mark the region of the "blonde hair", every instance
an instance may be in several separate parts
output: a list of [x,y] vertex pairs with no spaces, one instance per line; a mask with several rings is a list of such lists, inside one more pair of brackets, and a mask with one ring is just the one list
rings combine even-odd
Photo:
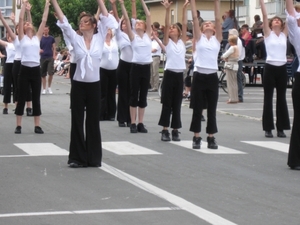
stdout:
[[295,4],[295,6],[294,7],[297,12],[300,12],[300,4]]
[[228,39],[228,42],[230,42],[234,44],[235,45],[237,45],[238,37],[235,35],[230,35]]

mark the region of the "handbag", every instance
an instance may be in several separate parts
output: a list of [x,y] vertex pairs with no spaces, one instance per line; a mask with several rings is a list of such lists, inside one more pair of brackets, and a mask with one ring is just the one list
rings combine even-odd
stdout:
[[228,61],[225,65],[225,69],[230,69],[236,71],[238,70],[238,64],[234,63],[228,63]]

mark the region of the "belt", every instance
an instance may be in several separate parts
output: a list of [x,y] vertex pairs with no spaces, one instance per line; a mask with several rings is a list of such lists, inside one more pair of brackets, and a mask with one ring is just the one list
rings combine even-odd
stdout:
[[161,56],[159,55],[156,55],[152,56],[152,58],[159,57]]

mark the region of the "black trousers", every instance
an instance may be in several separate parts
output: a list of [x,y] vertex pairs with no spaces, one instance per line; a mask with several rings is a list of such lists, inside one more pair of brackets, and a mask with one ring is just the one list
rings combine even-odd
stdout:
[[288,158],[288,162],[287,164],[291,167],[293,167],[300,166],[300,100],[300,72],[295,73],[295,78],[292,91],[293,106],[294,112],[294,117],[291,135],[289,150]]
[[[5,63],[4,66],[4,73],[3,88],[4,92],[3,103],[11,103],[11,96],[12,96],[11,92],[15,93],[15,88],[13,76],[12,70],[13,68],[13,63]],[[13,102],[15,102],[15,100],[13,97]],[[13,95],[14,97],[14,94]]]
[[102,149],[100,127],[99,121],[100,109],[100,81],[91,83],[80,82],[73,80],[71,88],[71,137],[69,151],[69,157],[68,164],[73,162],[78,163],[84,166],[91,166],[96,167],[101,166],[102,153]]
[[164,75],[162,86],[162,94],[161,98],[162,108],[160,119],[158,125],[165,127],[169,127],[170,125],[170,119],[172,113],[171,128],[176,129],[178,129],[182,127],[181,120],[181,105],[182,101],[183,83],[183,72],[179,73],[177,73],[167,70],[165,70]]
[[274,129],[273,105],[273,98],[274,88],[276,88],[276,128],[281,131],[290,129],[290,123],[289,116],[286,99],[287,79],[287,74],[286,65],[280,66],[275,66],[265,63],[264,74],[263,84],[264,94],[264,102],[262,120],[263,131],[270,131]]
[[19,90],[18,103],[15,112],[16,115],[22,116],[24,112],[25,103],[27,99],[28,88],[31,87],[32,93],[32,102],[33,116],[40,116],[41,114],[41,106],[40,102],[41,88],[41,79],[40,68],[39,66],[35,67],[29,67],[22,65],[21,66],[19,80],[19,86],[18,84]]
[[147,98],[148,90],[150,79],[150,64],[146,64],[144,65],[132,63],[130,75],[130,87],[131,91],[130,94],[130,106],[132,107],[136,107],[145,108],[147,105]]
[[[14,87],[15,87],[14,96],[15,102],[18,102],[19,94],[20,77],[21,61],[19,60],[14,60],[12,72],[13,73]],[[29,85],[28,90],[28,91],[26,95],[26,102],[28,102],[32,101],[32,97],[31,88]]]
[[113,119],[115,118],[116,110],[116,93],[117,79],[116,70],[109,70],[102,68],[100,68],[100,73],[101,93],[101,107],[100,120],[108,120]]
[[197,133],[201,132],[201,121],[202,111],[205,107],[205,97],[207,101],[207,122],[206,133],[213,134],[218,132],[216,118],[216,112],[219,93],[219,82],[217,73],[209,74],[202,74],[198,72],[194,72],[192,85],[191,92],[191,107],[193,111],[192,119],[190,127],[190,131]]

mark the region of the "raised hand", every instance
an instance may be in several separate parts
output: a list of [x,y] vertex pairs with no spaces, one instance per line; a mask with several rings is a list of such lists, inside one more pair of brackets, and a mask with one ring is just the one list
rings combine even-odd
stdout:
[[[10,16],[11,21],[15,21],[15,14],[12,12]],[[1,9],[0,12],[1,14]]]
[[116,0],[109,0],[111,4],[116,4]]
[[185,2],[183,6],[183,7],[187,7],[190,3],[190,1],[189,0],[185,0]]
[[169,9],[171,5],[173,2],[171,1],[169,2],[168,0],[164,0],[160,3],[167,9]]
[[30,11],[32,7],[32,5],[28,2],[27,1],[26,8],[25,7],[26,11]]

